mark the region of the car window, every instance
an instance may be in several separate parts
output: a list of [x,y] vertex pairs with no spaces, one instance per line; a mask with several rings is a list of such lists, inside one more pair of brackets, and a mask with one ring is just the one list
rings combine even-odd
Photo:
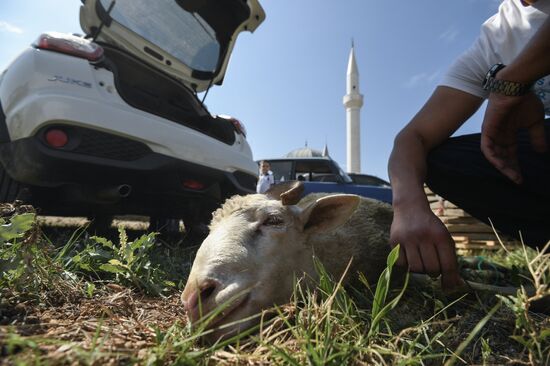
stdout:
[[297,161],[295,169],[296,179],[308,181],[327,182],[335,182],[339,183],[344,182],[351,182],[351,180],[339,167],[333,160],[305,160],[303,161]]
[[290,174],[292,174],[292,161],[270,161],[271,169],[273,173],[276,184],[277,183],[285,181],[294,180],[294,177]]
[[331,165],[326,161],[305,160],[303,161],[296,161],[295,168],[295,174],[297,180],[310,181],[319,181],[320,174],[324,175],[332,173]]
[[374,176],[358,174],[354,174],[350,176],[352,178],[354,183],[362,185],[368,185],[384,187],[391,187],[390,183],[380,178]]
[[338,166],[339,171],[342,178],[344,182],[349,183],[353,183],[352,177],[351,179],[347,173],[346,173]]
[[[117,0],[111,14],[113,20],[161,48],[194,70],[209,72],[216,72],[220,53],[220,45],[217,41],[215,31],[196,13],[190,13],[181,8],[174,0]],[[99,0],[104,9],[108,9],[113,0]]]
[[323,182],[333,182],[337,183],[342,182],[342,178],[335,174],[333,174],[314,173],[312,176],[312,180],[314,181]]

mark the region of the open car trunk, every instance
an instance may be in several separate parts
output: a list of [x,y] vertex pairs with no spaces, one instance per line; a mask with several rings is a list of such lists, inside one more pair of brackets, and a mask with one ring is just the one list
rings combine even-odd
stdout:
[[105,67],[113,72],[118,93],[127,103],[133,107],[169,120],[196,130],[225,143],[231,146],[235,141],[235,130],[233,124],[226,119],[213,117],[201,104],[196,95],[187,87],[161,72],[121,50],[105,44],[101,44],[105,52],[105,59],[101,66]]
[[112,45],[152,65],[162,72],[183,82],[194,90],[201,92],[206,90],[213,85],[222,83],[233,47],[240,33],[244,31],[252,32],[265,20],[265,13],[257,0],[85,0],[80,10],[80,24],[86,35],[99,43]]

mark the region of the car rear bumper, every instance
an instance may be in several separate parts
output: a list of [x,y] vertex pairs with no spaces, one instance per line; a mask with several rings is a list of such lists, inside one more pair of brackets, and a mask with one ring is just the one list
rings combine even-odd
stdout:
[[[154,152],[145,150],[128,160],[118,160],[100,156],[94,156],[72,151],[54,149],[45,145],[38,136],[31,137],[0,144],[0,161],[10,176],[17,181],[31,187],[34,191],[33,196],[44,210],[59,214],[79,214],[75,210],[87,204],[91,212],[101,211],[114,213],[161,214],[168,216],[179,216],[180,212],[189,211],[189,206],[204,206],[204,210],[212,210],[225,198],[235,194],[254,193],[255,177],[243,172],[226,172],[187,162]],[[203,188],[193,189],[185,187],[184,183],[189,181],[203,183]],[[118,194],[116,188],[121,186],[129,187],[131,193],[125,197]],[[64,203],[68,212],[62,212]]]

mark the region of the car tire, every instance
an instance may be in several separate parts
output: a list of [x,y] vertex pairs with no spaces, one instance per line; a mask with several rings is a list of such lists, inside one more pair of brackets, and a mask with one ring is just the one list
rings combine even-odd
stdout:
[[110,234],[111,230],[111,225],[113,220],[113,216],[107,215],[97,215],[92,217],[89,217],[90,223],[87,230],[89,234],[99,236],[106,237]]
[[0,203],[13,203],[18,197],[20,191],[21,185],[16,181],[12,179],[2,165],[0,163]]
[[159,234],[158,238],[163,242],[169,245],[179,245],[183,240],[183,236],[180,230],[180,219],[176,218],[169,218],[163,217],[151,216],[150,219],[148,232],[156,232]]
[[171,233],[169,234],[179,233],[179,229],[180,221],[179,219],[159,217],[155,216],[151,216],[149,222],[149,231],[164,233]]
[[184,218],[185,236],[184,241],[190,245],[200,245],[209,234],[208,221],[209,223],[210,213],[198,212],[197,215],[191,216]]
[[207,224],[201,223],[200,224],[188,225],[185,226],[185,242],[192,246],[196,245],[200,245],[208,235],[209,232]]

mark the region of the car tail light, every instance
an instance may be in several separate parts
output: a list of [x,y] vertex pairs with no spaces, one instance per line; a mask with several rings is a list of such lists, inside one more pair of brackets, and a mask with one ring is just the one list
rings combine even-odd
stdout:
[[233,117],[226,115],[218,115],[219,118],[225,119],[232,123],[237,132],[241,134],[246,138],[246,135],[247,133],[243,123],[237,119]]
[[102,47],[84,38],[68,34],[53,32],[41,34],[34,45],[38,48],[58,52],[86,59],[90,61],[97,61],[102,58],[104,51]]
[[243,123],[240,121],[234,118],[231,118],[230,120],[234,126],[238,133],[242,134],[245,138],[247,133]]
[[187,179],[183,180],[182,184],[184,188],[195,190],[201,190],[205,188],[205,184],[201,182],[191,179]]
[[68,136],[65,131],[62,130],[57,128],[52,128],[45,133],[44,137],[46,142],[50,147],[57,148],[61,148],[67,145],[68,141]]

